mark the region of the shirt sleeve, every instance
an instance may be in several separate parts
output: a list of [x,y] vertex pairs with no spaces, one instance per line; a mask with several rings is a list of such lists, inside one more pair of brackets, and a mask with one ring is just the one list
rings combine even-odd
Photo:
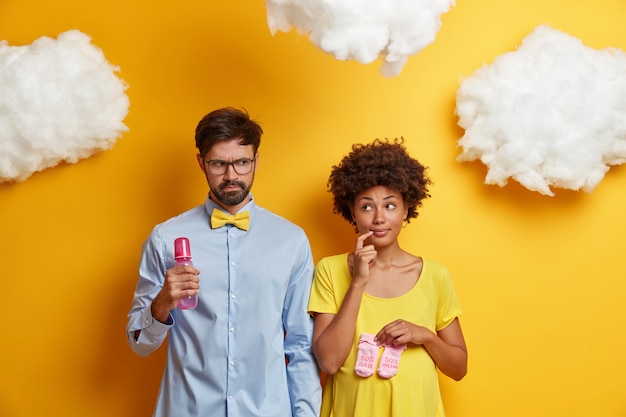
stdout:
[[438,304],[436,323],[436,330],[438,331],[443,329],[449,325],[456,318],[462,314],[461,306],[455,290],[451,276],[447,268],[441,266],[438,276],[438,287],[439,291]]
[[[168,331],[174,324],[174,320],[170,314],[167,323],[162,323],[152,317],[151,310],[152,302],[161,289],[166,270],[163,253],[164,253],[163,242],[158,235],[158,230],[155,228],[143,245],[139,271],[139,277],[130,310],[128,314],[127,329],[127,339],[132,350],[140,356],[147,356],[159,347],[164,341]],[[135,339],[135,332],[140,330],[139,337]]]
[[294,266],[294,270],[287,291],[283,313],[283,321],[285,328],[285,336],[284,347],[287,360],[287,379],[292,407],[292,416],[297,417],[315,417],[319,415],[321,399],[321,385],[319,371],[312,350],[313,318],[307,313],[306,308],[310,293],[313,270],[312,255],[308,241],[305,237],[301,242],[297,265]]
[[332,278],[333,278],[332,261],[328,258],[324,258],[318,262],[315,268],[314,277],[308,307],[309,313],[326,313],[337,314],[340,304],[336,296]]

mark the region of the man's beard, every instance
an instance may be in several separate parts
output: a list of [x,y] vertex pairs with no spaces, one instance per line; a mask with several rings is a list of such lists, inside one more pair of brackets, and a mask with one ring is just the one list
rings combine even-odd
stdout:
[[[218,185],[217,189],[212,189],[211,192],[215,197],[218,201],[227,206],[234,206],[239,204],[245,200],[250,193],[251,185],[246,188],[246,184],[240,181],[226,181]],[[225,187],[235,185],[241,187],[241,191],[234,191],[224,192],[222,191]]]

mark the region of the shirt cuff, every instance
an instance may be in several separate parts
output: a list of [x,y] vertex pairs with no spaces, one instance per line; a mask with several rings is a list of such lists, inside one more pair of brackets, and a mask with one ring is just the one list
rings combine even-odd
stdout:
[[141,343],[141,339],[146,339],[152,341],[164,338],[168,331],[175,323],[171,313],[168,316],[167,322],[163,323],[155,319],[152,315],[150,308],[146,308],[141,317],[142,328],[139,337],[136,341],[137,343]]

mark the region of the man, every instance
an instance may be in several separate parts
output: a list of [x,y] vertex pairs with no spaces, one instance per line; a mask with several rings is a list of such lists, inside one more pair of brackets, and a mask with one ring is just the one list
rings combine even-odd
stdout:
[[[272,417],[318,416],[321,392],[319,374],[311,349],[313,319],[306,313],[313,273],[313,264],[309,241],[301,228],[257,205],[250,192],[258,162],[262,128],[241,109],[225,108],[211,112],[200,121],[196,129],[197,161],[208,182],[209,192],[205,203],[157,225],[144,243],[139,272],[139,278],[129,316],[127,331],[130,346],[138,355],[145,356],[159,348],[169,331],[167,360],[154,413],[155,417],[220,416],[237,417],[263,416]],[[174,266],[174,239],[185,236],[189,238],[194,266]],[[198,295],[197,309],[179,309],[176,304],[181,298]],[[227,215],[244,216],[244,224],[240,223]]]

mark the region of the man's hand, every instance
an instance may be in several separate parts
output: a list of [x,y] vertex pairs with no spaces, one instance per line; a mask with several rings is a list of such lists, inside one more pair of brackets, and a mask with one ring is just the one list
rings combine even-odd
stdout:
[[163,287],[153,301],[151,308],[152,316],[157,320],[163,323],[167,322],[170,311],[176,308],[178,301],[182,298],[197,295],[199,291],[199,280],[198,275],[200,271],[192,266],[183,265],[177,266],[167,270],[165,277]]

